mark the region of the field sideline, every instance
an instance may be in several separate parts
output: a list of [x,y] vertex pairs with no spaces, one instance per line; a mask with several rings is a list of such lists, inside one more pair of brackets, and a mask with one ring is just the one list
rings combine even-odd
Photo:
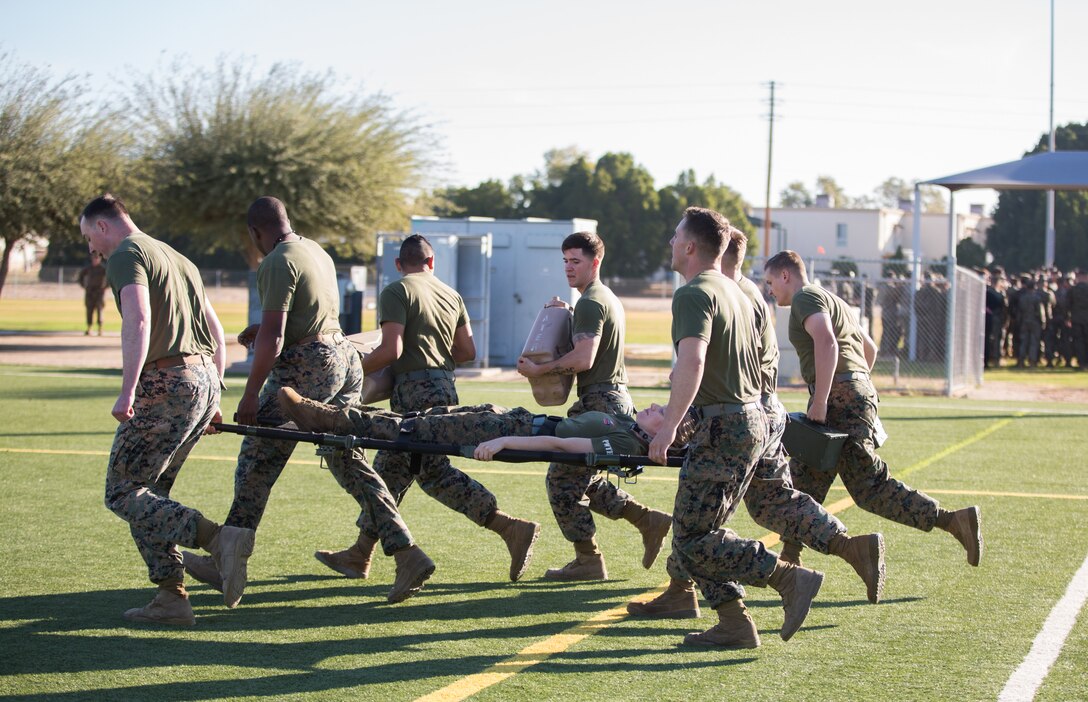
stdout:
[[[881,452],[894,474],[953,508],[980,504],[986,548],[980,569],[967,567],[960,546],[945,533],[925,534],[887,522],[853,507],[838,483],[827,500],[854,534],[882,530],[888,543],[888,580],[883,604],[868,605],[860,581],[842,561],[806,552],[806,562],[828,576],[804,628],[787,644],[777,637],[783,614],[775,593],[750,587],[747,600],[763,638],[763,648],[740,652],[697,650],[678,645],[684,633],[712,625],[714,613],[689,621],[642,621],[626,618],[623,605],[664,585],[663,557],[650,572],[641,568],[638,534],[624,524],[598,519],[598,533],[612,579],[604,583],[556,584],[539,579],[544,570],[571,558],[546,504],[543,465],[457,462],[495,492],[504,510],[545,524],[533,564],[521,583],[506,582],[507,555],[500,539],[413,489],[403,504],[406,521],[439,568],[420,595],[398,606],[384,604],[393,573],[392,560],[380,557],[368,581],[345,580],[313,560],[312,551],[351,544],[357,508],[303,445],[280,479],[258,535],[246,596],[237,610],[226,610],[218,593],[196,583],[191,590],[198,621],[191,631],[127,626],[119,613],[145,603],[153,592],[124,524],[102,506],[104,469],[116,422],[108,415],[120,382],[118,372],[4,366],[0,368],[0,527],[5,535],[0,551],[0,700],[422,699],[527,700],[578,699],[641,700],[997,700],[1088,556],[1088,488],[1082,476],[1088,451],[1088,405],[908,397],[885,397],[881,411],[891,438]],[[238,436],[204,438],[180,474],[174,496],[221,521],[229,504]],[[1058,611],[1071,630],[1035,695],[1038,700],[1087,700],[1088,620],[1081,606]],[[520,383],[461,382],[461,401],[533,406],[527,386]],[[670,510],[676,470],[651,467],[628,491],[654,507]],[[740,513],[730,525],[745,536],[776,542]],[[637,404],[665,399],[664,390],[635,388]],[[243,382],[234,378],[224,406],[233,410]],[[800,393],[785,394],[789,410],[804,407]]]

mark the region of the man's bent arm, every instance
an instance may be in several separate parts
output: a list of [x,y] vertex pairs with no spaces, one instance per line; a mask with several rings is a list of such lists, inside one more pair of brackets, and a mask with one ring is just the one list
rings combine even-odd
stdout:
[[470,324],[466,322],[466,324],[458,327],[455,331],[453,342],[451,350],[451,355],[455,363],[463,363],[475,360],[476,356],[476,349],[472,333]]
[[250,371],[243,396],[238,406],[237,421],[242,424],[255,424],[257,420],[259,393],[277,358],[282,352],[287,315],[286,311],[266,311],[262,313],[261,323],[253,347],[254,353]]
[[677,349],[677,361],[672,373],[672,386],[662,425],[649,447],[648,456],[656,463],[666,465],[668,456],[667,452],[675,439],[677,428],[695,399],[705,370],[705,358],[709,342],[696,337],[687,337],[680,340]]
[[205,317],[213,337],[216,348],[213,359],[219,375],[220,383],[224,378],[226,363],[226,350],[225,333],[221,323],[216,313],[209,300],[205,296],[204,303]]
[[537,364],[524,357],[518,359],[518,372],[527,377],[538,377],[548,375],[573,375],[590,369],[594,365],[601,338],[598,334],[579,333],[573,337],[574,347],[571,351],[552,361]]
[[122,320],[121,338],[122,342],[123,376],[121,391],[112,411],[113,416],[120,422],[125,421],[133,416],[133,406],[136,388],[146,360],[150,343],[151,315],[149,290],[146,286],[135,284],[128,284],[121,290],[120,297]]
[[814,348],[815,385],[808,412],[809,419],[819,423],[826,423],[827,403],[833,378],[838,361],[839,347],[833,331],[830,315],[824,312],[809,315],[804,321],[805,330],[813,340]]
[[404,347],[404,337],[405,325],[393,322],[383,322],[381,325],[382,339],[379,345],[363,358],[363,366],[364,374],[375,372],[392,364],[402,355]]

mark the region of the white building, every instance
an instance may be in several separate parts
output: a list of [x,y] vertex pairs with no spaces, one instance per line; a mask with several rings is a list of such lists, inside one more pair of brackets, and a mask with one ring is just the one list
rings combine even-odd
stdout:
[[[912,258],[913,214],[909,202],[903,202],[902,208],[849,209],[820,206],[804,208],[774,208],[770,209],[772,224],[769,255],[788,248],[798,252],[805,260],[848,258],[855,261],[879,261],[893,255],[900,246],[907,259]],[[949,215],[939,213],[922,213],[920,226],[921,256],[924,260],[939,260],[948,254]],[[983,246],[992,220],[981,213],[981,206],[972,206],[971,214],[957,214],[954,219],[957,243],[968,237]],[[764,211],[760,209],[751,213],[754,217],[762,217]],[[762,229],[756,236],[762,244]]]

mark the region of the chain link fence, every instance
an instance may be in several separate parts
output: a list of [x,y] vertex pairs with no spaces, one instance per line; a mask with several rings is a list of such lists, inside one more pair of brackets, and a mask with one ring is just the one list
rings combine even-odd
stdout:
[[[834,293],[858,310],[859,319],[878,346],[878,357],[872,373],[877,389],[951,394],[982,383],[985,313],[985,284],[981,277],[966,268],[950,266],[947,260],[925,260],[918,262],[918,286],[912,284],[913,262],[904,260],[808,259],[806,264],[811,280]],[[785,312],[780,312],[778,330],[783,352],[784,379],[800,382],[798,377],[791,377],[790,359],[795,359],[786,333]],[[751,259],[750,275],[758,280],[762,278],[764,258]]]

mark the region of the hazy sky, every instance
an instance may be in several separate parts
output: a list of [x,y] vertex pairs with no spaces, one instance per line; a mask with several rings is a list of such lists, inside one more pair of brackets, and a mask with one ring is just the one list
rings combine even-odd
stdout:
[[[595,158],[608,151],[628,151],[653,174],[659,188],[690,167],[702,178],[712,173],[756,206],[763,205],[767,173],[769,80],[778,82],[771,201],[788,182],[800,180],[811,189],[818,174],[832,175],[851,196],[868,193],[888,176],[928,179],[1018,158],[1048,130],[1050,21],[1048,0],[918,0],[896,4],[879,0],[687,1],[411,2],[192,1],[184,3],[0,0],[0,47],[28,63],[51,66],[56,74],[87,73],[106,96],[135,72],[148,71],[182,54],[196,64],[211,65],[219,54],[254,56],[262,68],[278,61],[299,62],[307,69],[335,71],[349,86],[388,93],[396,107],[415,112],[441,140],[443,168],[433,173],[436,184],[469,185],[537,170],[547,149],[575,145]],[[1056,0],[1055,124],[1088,121],[1088,44],[1082,36],[1088,21],[1086,0]],[[991,191],[968,191],[957,196],[957,205],[994,202]]]

